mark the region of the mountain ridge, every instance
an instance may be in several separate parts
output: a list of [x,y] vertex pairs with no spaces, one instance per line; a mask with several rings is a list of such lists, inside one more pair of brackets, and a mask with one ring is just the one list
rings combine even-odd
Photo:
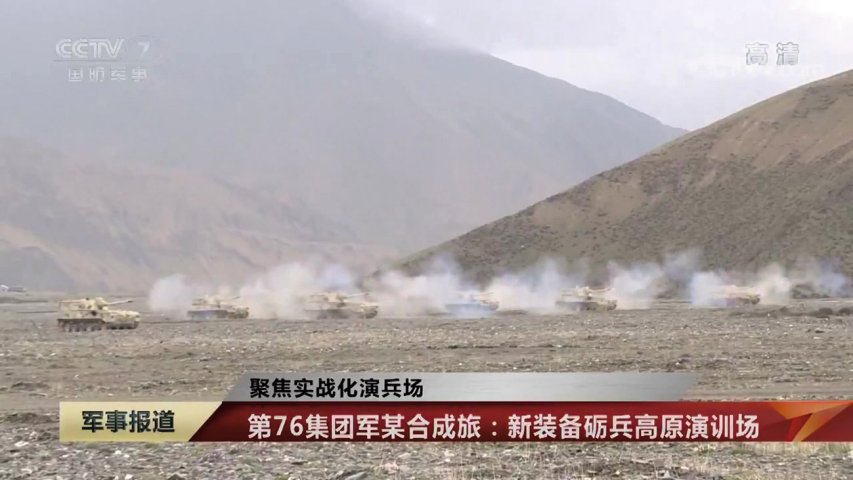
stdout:
[[348,242],[349,232],[299,205],[295,206],[269,199],[219,179],[204,178],[176,169],[153,169],[144,165],[110,164],[99,160],[70,158],[28,142],[7,138],[0,142],[0,168],[4,173],[0,186],[5,192],[16,191],[16,196],[6,195],[0,206],[0,269],[6,282],[42,289],[80,289],[140,291],[161,275],[178,272],[221,281],[253,275],[276,263],[311,255],[326,255],[340,262],[350,257],[380,255],[382,249]]
[[487,277],[502,270],[521,268],[544,256],[627,262],[656,260],[668,251],[704,247],[708,268],[749,268],[773,261],[790,261],[801,255],[821,256],[839,260],[845,273],[853,274],[853,258],[848,233],[853,231],[853,82],[852,71],[814,82],[770,98],[666,144],[633,161],[598,174],[579,185],[402,261],[403,266],[414,269],[438,252],[452,255],[475,276]]
[[[0,193],[0,203],[27,197],[28,188],[58,189],[63,176],[94,185],[77,195],[67,189],[49,205],[32,202],[24,213],[0,217],[7,240],[0,265],[10,272],[27,272],[24,278],[4,281],[36,285],[55,276],[70,285],[129,288],[142,267],[139,289],[152,274],[169,275],[175,270],[206,277],[227,278],[269,268],[285,258],[334,250],[343,262],[350,247],[366,254],[364,261],[391,258],[446,239],[630,159],[682,133],[622,103],[470,49],[448,48],[390,33],[341,1],[283,2],[260,0],[247,9],[232,1],[215,5],[192,0],[177,5],[161,0],[130,6],[105,5],[94,16],[86,4],[50,22],[49,32],[39,30],[46,20],[36,9],[22,8],[14,23],[0,17],[0,39],[23,39],[19,56],[9,57],[8,68],[29,74],[11,77],[0,91],[0,102],[9,107],[0,116],[0,133],[56,148],[72,160],[92,159],[88,181],[58,155],[46,155],[45,162],[56,161],[55,171],[34,169]],[[44,57],[32,54],[56,42],[53,31],[90,31],[105,24],[120,32],[143,32],[153,39],[147,80],[138,82],[68,83],[63,62],[52,62],[51,76],[41,75]],[[69,226],[62,235],[30,229],[48,223],[39,208],[94,224],[90,242],[107,251],[110,241],[119,242],[98,267],[89,271],[78,255],[90,250]],[[172,212],[160,205],[145,205],[144,185],[152,200],[177,202]],[[134,213],[128,220],[119,208],[126,201]],[[6,158],[27,153],[10,147]],[[63,248],[64,237],[77,243]],[[133,258],[149,263],[140,268]],[[150,232],[169,232],[162,238]],[[187,247],[194,240],[201,248]]]

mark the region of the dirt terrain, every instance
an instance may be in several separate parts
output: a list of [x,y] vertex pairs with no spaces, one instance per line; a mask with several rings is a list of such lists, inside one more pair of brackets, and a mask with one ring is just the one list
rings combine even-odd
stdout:
[[[853,447],[849,444],[501,444],[145,444],[59,444],[58,439],[58,402],[62,400],[177,399],[220,400],[243,371],[688,371],[698,373],[700,383],[688,393],[691,399],[800,399],[853,397],[853,317],[833,315],[823,318],[799,314],[799,304],[780,314],[765,306],[746,310],[698,310],[676,302],[663,302],[648,310],[549,316],[503,315],[480,319],[418,318],[407,319],[177,322],[151,316],[136,331],[61,332],[50,314],[19,314],[50,308],[52,303],[0,303],[0,478],[86,479],[366,479],[370,478],[693,479],[853,479]],[[805,310],[827,307],[836,310],[853,302],[810,301]]]

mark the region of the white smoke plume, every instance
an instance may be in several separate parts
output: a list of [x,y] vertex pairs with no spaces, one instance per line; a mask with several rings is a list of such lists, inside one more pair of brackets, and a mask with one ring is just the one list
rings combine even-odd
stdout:
[[[837,296],[848,292],[852,284],[833,264],[805,258],[788,271],[781,264],[771,264],[755,272],[699,271],[701,256],[698,249],[666,254],[662,263],[651,262],[634,264],[626,267],[614,262],[608,263],[607,296],[617,301],[617,309],[645,309],[673,287],[681,287],[694,306],[721,306],[725,301],[718,295],[721,287],[735,285],[751,289],[760,295],[762,304],[785,304],[792,298],[794,289],[804,284],[819,294]],[[148,304],[154,312],[185,313],[195,298],[207,294],[240,297],[236,302],[249,307],[253,318],[304,318],[302,298],[309,294],[330,290],[354,293],[361,291],[353,274],[342,266],[316,259],[280,265],[239,286],[222,286],[218,288],[193,283],[184,275],[174,275],[157,280],[149,293]],[[482,286],[466,281],[458,265],[451,257],[440,256],[433,259],[420,275],[411,275],[398,271],[387,271],[373,279],[368,289],[369,300],[379,302],[381,316],[387,317],[447,313],[447,304],[459,300],[459,293],[480,291]],[[499,310],[549,314],[558,311],[555,305],[561,293],[586,284],[591,275],[588,262],[582,259],[569,267],[562,261],[546,258],[534,265],[519,271],[503,273],[492,279],[485,287],[500,304]]]
[[835,263],[808,257],[803,257],[797,261],[791,273],[791,280],[794,286],[805,286],[811,289],[815,293],[822,296],[839,297],[850,295],[853,284],[849,278],[839,272],[839,268]]
[[206,294],[218,295],[225,298],[235,296],[239,297],[235,302],[249,307],[253,318],[291,318],[304,316],[300,300],[302,296],[326,290],[335,290],[351,293],[356,291],[352,274],[344,267],[334,264],[327,264],[315,258],[302,262],[296,262],[279,266],[238,287],[222,286],[215,288],[202,284],[193,284],[184,275],[175,275],[158,280],[153,286],[149,295],[149,305],[152,311],[172,313],[184,313],[190,308],[193,299]]
[[193,285],[186,276],[177,274],[162,278],[156,281],[150,290],[147,301],[149,309],[154,312],[171,313],[183,313],[191,305],[192,299],[200,295],[204,292],[205,288],[200,285]]
[[352,293],[356,292],[353,275],[345,267],[335,264],[328,264],[316,259],[286,264],[275,268],[256,278],[239,289],[240,302],[249,307],[253,316],[264,318],[296,318],[304,316],[301,298],[314,293],[330,290]]
[[666,289],[666,275],[663,267],[656,263],[646,263],[633,265],[627,269],[612,261],[608,266],[610,281],[610,294],[617,302],[617,309],[648,309],[654,300],[660,296]]
[[542,260],[535,265],[520,272],[504,274],[494,279],[489,285],[487,290],[493,293],[500,304],[500,310],[521,310],[533,313],[551,313],[556,310],[555,303],[561,292],[571,288],[585,284],[589,269],[585,263],[580,263],[569,272],[562,263],[554,259],[548,258]]
[[458,292],[465,290],[474,290],[473,286],[468,284],[463,280],[456,262],[448,256],[439,256],[431,260],[424,272],[419,275],[411,276],[395,271],[386,272],[382,274],[373,296],[380,304],[381,315],[390,316],[405,316],[437,313],[444,312],[446,303],[453,300]]
[[788,303],[791,297],[792,283],[787,274],[785,268],[778,264],[773,263],[767,266],[758,271],[754,280],[751,284],[760,296],[762,304],[779,305],[784,305]]
[[721,273],[705,271],[695,273],[690,280],[688,287],[689,297],[692,305],[702,307],[721,306],[721,300],[716,293],[719,289],[728,284],[728,280]]
[[792,284],[788,278],[785,268],[778,264],[770,264],[753,273],[749,273],[722,271],[704,271],[695,273],[692,277],[689,284],[689,297],[692,305],[702,307],[717,307],[725,305],[725,301],[720,292],[724,287],[733,286],[748,289],[760,296],[760,304],[783,305],[790,301]]
[[701,249],[695,248],[676,252],[668,252],[664,257],[663,269],[666,276],[674,286],[687,288],[694,274],[700,270],[702,259]]
[[717,290],[725,285],[735,285],[752,289],[761,297],[760,303],[770,305],[784,305],[790,302],[797,287],[803,287],[817,295],[836,297],[848,294],[851,284],[850,280],[838,271],[837,267],[831,263],[810,258],[801,258],[790,270],[777,263],[772,263],[751,274],[745,274],[738,272],[699,272],[693,275],[689,287],[691,303],[697,306],[718,306],[722,299],[714,298]]
[[617,309],[647,309],[670,288],[674,286],[688,287],[692,277],[697,270],[701,260],[701,252],[698,248],[666,253],[662,263],[652,262],[638,263],[625,267],[616,262],[608,262],[608,273],[610,290],[607,294],[617,301]]

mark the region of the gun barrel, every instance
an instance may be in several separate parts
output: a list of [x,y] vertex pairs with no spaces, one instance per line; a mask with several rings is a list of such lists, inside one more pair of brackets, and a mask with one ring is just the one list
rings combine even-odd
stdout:
[[132,299],[128,299],[126,300],[120,300],[111,302],[107,302],[106,305],[109,306],[123,304],[128,304],[133,302],[133,300]]

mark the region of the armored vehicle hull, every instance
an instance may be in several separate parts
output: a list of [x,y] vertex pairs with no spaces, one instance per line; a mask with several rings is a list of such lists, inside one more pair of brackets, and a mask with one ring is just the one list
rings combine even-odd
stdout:
[[303,299],[303,311],[310,317],[317,319],[348,319],[352,318],[367,319],[375,318],[378,314],[379,310],[379,305],[369,301],[359,299],[358,297],[365,297],[367,294],[347,294],[336,292],[323,292],[325,293],[313,294]]
[[208,295],[194,299],[191,307],[186,314],[188,319],[195,320],[224,320],[245,319],[249,317],[249,308],[231,303],[229,302],[240,297],[232,297],[228,299],[224,299],[217,296],[212,296]]
[[760,294],[751,288],[732,285],[728,285],[720,288],[715,292],[715,299],[714,303],[720,305],[727,307],[750,306],[759,304],[761,300]]
[[444,307],[448,314],[459,316],[486,315],[493,313],[498,310],[500,305],[498,301],[492,298],[492,295],[488,292],[479,292],[475,293],[462,293],[458,294],[458,298],[445,303]]
[[238,319],[243,319],[248,318],[248,312],[230,310],[226,309],[192,309],[187,312],[187,318],[194,320],[215,320]]
[[85,331],[108,330],[129,330],[136,329],[139,323],[138,320],[116,321],[110,322],[98,317],[93,317],[89,318],[61,318],[57,319],[59,327],[65,331]]
[[114,310],[109,306],[131,302],[131,300],[111,302],[107,302],[99,297],[74,300],[64,300],[59,303],[60,316],[57,320],[59,327],[66,331],[122,330],[137,329],[139,322],[140,313],[128,310]]
[[617,302],[613,300],[570,300],[562,299],[555,303],[556,307],[565,310],[578,312],[585,311],[609,311],[617,309]]
[[726,297],[721,300],[721,303],[727,307],[748,306],[756,305],[760,303],[760,297],[756,296],[739,296],[735,297]]
[[616,300],[607,297],[606,294],[610,289],[594,289],[587,287],[578,287],[573,290],[562,294],[554,304],[559,309],[577,312],[586,311],[608,311],[615,310],[618,305]]
[[346,309],[328,308],[315,308],[317,309],[306,308],[305,311],[308,315],[316,319],[351,319],[355,318],[362,319],[370,319],[375,318],[378,314],[378,309],[374,309],[363,311],[350,310]]

